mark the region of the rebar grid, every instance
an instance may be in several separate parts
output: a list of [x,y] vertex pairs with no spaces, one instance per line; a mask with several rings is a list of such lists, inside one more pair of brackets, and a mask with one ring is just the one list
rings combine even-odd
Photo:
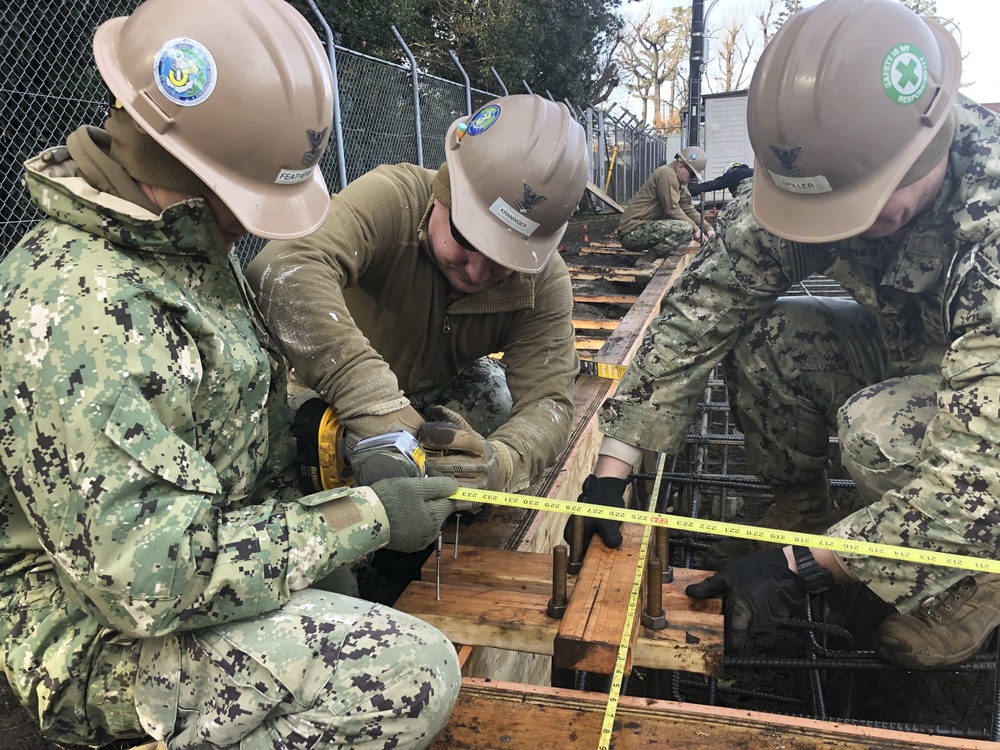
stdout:
[[[712,677],[698,678],[680,673],[645,670],[631,683],[635,691],[644,689],[646,697],[748,708],[877,728],[1000,742],[1000,631],[994,633],[986,649],[965,663],[928,671],[943,680],[967,673],[977,677],[961,716],[948,724],[878,720],[851,715],[866,709],[853,703],[858,675],[895,675],[908,679],[905,668],[877,659],[873,650],[859,647],[853,620],[866,607],[857,594],[840,596],[839,608],[845,623],[834,622],[829,594],[811,597],[804,619],[788,620],[780,633],[756,639],[752,655],[727,655],[724,660],[725,681]],[[659,498],[649,498],[655,473],[636,473],[632,477],[634,495],[641,507],[693,517],[754,523],[773,497],[770,488],[750,473],[745,460],[743,437],[733,425],[725,383],[717,373],[710,378],[698,416],[682,450],[672,459],[661,479]],[[672,565],[698,568],[699,554],[719,536],[671,531],[670,545]],[[797,292],[841,296],[841,288],[825,279],[810,279]],[[850,493],[855,484],[843,474],[830,480],[834,492]],[[843,708],[837,716],[830,711],[831,699]],[[986,726],[976,725],[986,716]]]

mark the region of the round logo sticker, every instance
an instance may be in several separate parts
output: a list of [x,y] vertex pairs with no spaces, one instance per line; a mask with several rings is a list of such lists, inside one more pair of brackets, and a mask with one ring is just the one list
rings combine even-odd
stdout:
[[214,89],[217,79],[217,70],[215,61],[210,52],[200,42],[187,38],[179,38],[167,42],[159,51],[154,62],[154,76],[158,87],[163,95],[176,104],[183,106],[195,106],[206,100]]
[[922,52],[912,44],[899,44],[891,49],[884,58],[882,69],[882,82],[884,90],[890,99],[899,104],[907,105],[917,100],[926,89],[929,77],[927,62]]
[[472,118],[469,123],[467,133],[469,135],[477,135],[484,132],[497,122],[501,113],[501,107],[495,104],[491,104],[478,111]]

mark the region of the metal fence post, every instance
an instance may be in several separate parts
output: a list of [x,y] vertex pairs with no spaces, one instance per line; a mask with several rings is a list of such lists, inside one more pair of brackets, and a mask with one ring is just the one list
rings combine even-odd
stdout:
[[461,64],[455,52],[449,49],[448,54],[458,69],[462,77],[465,86],[466,108],[468,116],[472,114],[471,91],[471,87],[470,80],[465,70]]
[[410,63],[411,69],[411,76],[416,136],[417,158],[418,166],[424,167],[421,121],[418,70],[415,58],[408,46],[394,25],[389,26],[400,45],[401,45]]
[[309,5],[325,33],[329,60],[333,79],[333,125],[338,165],[339,189],[343,189],[347,184],[347,179],[339,87],[334,38],[331,28],[319,9],[314,0],[307,0]]
[[495,68],[496,67],[491,66],[490,69],[500,86],[504,96],[508,96],[509,94],[508,90],[506,85]]
[[525,89],[529,94],[533,94],[533,92],[527,83],[524,79],[522,79],[522,83]]
[[607,153],[607,143],[605,114],[604,110],[597,110],[598,142],[598,152],[599,158],[597,159],[599,180],[596,183],[601,186],[603,190],[607,190],[607,186],[605,162]]

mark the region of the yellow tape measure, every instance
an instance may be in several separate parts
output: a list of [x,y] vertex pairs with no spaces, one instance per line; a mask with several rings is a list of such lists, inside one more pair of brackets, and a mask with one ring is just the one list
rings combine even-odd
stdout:
[[[717,535],[744,538],[781,545],[793,545],[824,549],[854,555],[862,555],[892,559],[913,563],[1000,574],[1000,561],[903,547],[786,531],[637,510],[612,508],[569,501],[495,491],[460,488],[451,498],[458,500],[585,516],[594,518],[642,524],[646,527],[641,541],[635,577],[632,583],[624,629],[621,638],[599,742],[598,750],[609,750],[637,607],[651,527],[656,526]],[[658,497],[664,462],[661,454],[652,496]]]
[[625,365],[618,365],[605,363],[592,360],[581,360],[580,365],[580,372],[584,374],[617,381],[621,380],[627,368]]
[[996,560],[883,544],[771,529],[754,526],[628,509],[621,509],[576,502],[494,491],[460,488],[453,499],[577,515],[725,536],[744,538],[781,545],[797,545],[851,554],[893,559],[923,565],[932,565],[981,572],[1000,573],[1000,561]]

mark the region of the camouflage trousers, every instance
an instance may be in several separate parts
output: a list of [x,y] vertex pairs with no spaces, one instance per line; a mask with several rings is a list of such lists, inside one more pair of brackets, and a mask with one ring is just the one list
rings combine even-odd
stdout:
[[619,235],[619,239],[624,249],[632,251],[647,251],[658,257],[666,257],[680,245],[688,243],[693,235],[693,227],[689,222],[680,220],[658,220],[644,222],[634,229],[623,235]]
[[[918,362],[891,363],[873,314],[852,301],[824,298],[781,298],[769,314],[743,332],[724,365],[736,422],[746,436],[747,460],[752,471],[770,483],[791,484],[807,481],[823,471],[833,455],[828,437],[836,430],[842,463],[856,482],[865,507],[832,528],[829,535],[912,547],[912,539],[919,539],[929,548],[969,555],[982,548],[982,525],[973,519],[956,517],[956,508],[943,506],[934,517],[912,511],[898,491],[915,477],[922,441],[931,418],[937,413],[936,393],[943,350],[931,347]],[[877,558],[841,555],[841,560],[863,583],[902,612],[912,611],[921,601],[960,580],[966,573],[938,566],[920,566]]]
[[[120,700],[113,703],[117,715],[109,722],[120,736],[134,735],[140,726],[151,736],[165,741],[169,750],[236,748],[243,750],[298,750],[362,748],[366,750],[427,747],[447,721],[458,694],[461,677],[455,650],[439,631],[417,619],[384,606],[331,593],[307,589],[294,594],[284,607],[256,618],[131,643],[140,647],[123,650],[133,665],[105,670],[105,685],[91,684],[89,696],[134,694],[133,730],[123,726]],[[105,701],[92,700],[87,714],[98,714],[105,710]],[[134,676],[134,682],[111,684],[112,677]]]
[[512,397],[506,381],[504,365],[497,360],[489,357],[482,357],[464,368],[449,384],[407,395],[412,405],[422,414],[430,405],[441,405],[461,414],[477,432],[484,437],[491,434],[508,420],[512,409]]

